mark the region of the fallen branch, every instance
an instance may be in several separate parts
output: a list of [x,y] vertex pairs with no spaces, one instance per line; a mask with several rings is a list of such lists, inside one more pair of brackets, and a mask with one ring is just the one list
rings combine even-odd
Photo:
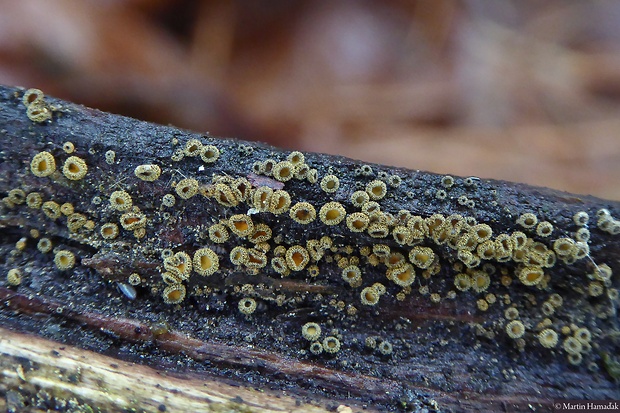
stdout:
[[[447,176],[360,163],[349,159],[319,154],[288,153],[260,144],[212,137],[107,114],[43,96],[36,91],[1,88],[0,93],[1,162],[0,189],[2,196],[0,254],[7,284],[0,288],[1,326],[151,366],[150,377],[158,371],[280,391],[333,410],[340,405],[376,410],[521,408],[532,404],[550,410],[553,398],[617,398],[618,307],[618,241],[620,205],[616,202],[506,182]],[[245,395],[234,401],[255,411],[275,405],[272,399],[248,403]],[[159,399],[146,397],[152,388],[136,398],[146,411],[154,410]],[[16,398],[15,377],[7,374],[6,403]],[[98,397],[75,393],[80,402],[106,409]],[[13,357],[13,343],[0,351]],[[35,397],[23,387],[22,399]],[[108,387],[110,397],[120,390]]]

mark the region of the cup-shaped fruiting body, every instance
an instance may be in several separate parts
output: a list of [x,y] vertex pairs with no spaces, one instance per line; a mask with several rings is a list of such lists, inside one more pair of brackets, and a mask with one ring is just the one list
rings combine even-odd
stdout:
[[229,218],[228,223],[229,227],[233,233],[240,237],[246,237],[252,234],[254,231],[255,226],[250,216],[243,214],[236,214]]
[[446,175],[442,177],[441,181],[441,185],[446,188],[450,188],[454,185],[455,181],[453,177],[449,175]]
[[210,276],[218,270],[219,266],[219,259],[217,255],[214,251],[209,248],[201,248],[194,253],[193,260],[193,268],[199,275],[206,276]]
[[209,237],[210,240],[215,243],[222,243],[226,242],[229,238],[229,234],[227,229],[225,225],[217,223],[211,226],[208,231]]
[[125,230],[132,231],[142,228],[146,225],[146,217],[144,214],[137,212],[129,212],[122,215],[119,220],[121,225]]
[[67,228],[68,228],[70,232],[76,232],[80,229],[84,227],[86,225],[87,219],[83,214],[77,213],[73,213],[67,217]]
[[278,215],[283,213],[289,210],[291,203],[291,198],[287,191],[281,190],[277,190],[273,192],[273,193],[270,199],[269,210],[272,214]]
[[479,293],[487,290],[490,284],[490,277],[486,272],[482,271],[474,271],[471,277],[471,286],[474,291]]
[[253,314],[257,307],[257,303],[254,299],[249,297],[245,297],[240,300],[238,304],[238,308],[240,312],[246,315],[247,315]]
[[30,192],[26,197],[26,205],[30,208],[37,209],[41,207],[42,203],[43,203],[41,194],[38,192]]
[[119,190],[120,191],[115,191],[111,194],[109,199],[110,205],[113,209],[120,211],[128,211],[132,208],[133,204],[131,196],[125,191]]
[[504,313],[504,317],[508,320],[514,320],[518,318],[519,316],[519,312],[517,308],[513,307],[510,307],[506,309]]
[[553,249],[559,258],[567,257],[573,254],[575,250],[575,243],[573,239],[569,238],[559,238],[554,241],[553,245]]
[[135,273],[133,273],[129,275],[128,279],[128,283],[133,286],[135,286],[139,285],[142,281],[142,280],[139,274]]
[[393,351],[393,347],[391,343],[387,340],[383,340],[377,347],[378,351],[384,356],[391,355]]
[[178,252],[173,255],[169,257],[164,259],[164,269],[178,276],[182,280],[188,279],[192,270],[192,261],[190,257],[187,253],[183,252]]
[[589,216],[587,212],[583,211],[579,211],[573,215],[573,220],[576,225],[582,227],[587,225],[589,220]]
[[346,212],[344,208],[340,203],[336,202],[328,202],[321,207],[319,211],[319,217],[325,225],[336,225],[340,223],[344,220],[346,216]]
[[49,253],[52,249],[53,245],[50,239],[48,238],[41,238],[38,242],[37,244],[37,248],[40,252],[45,253]]
[[316,217],[316,211],[313,205],[307,202],[298,202],[290,208],[289,214],[292,219],[296,222],[300,224],[307,224],[313,221]]
[[11,202],[17,205],[23,204],[26,200],[26,192],[19,188],[14,188],[16,189],[11,189],[8,193],[8,197]]
[[82,179],[86,175],[88,170],[86,162],[83,159],[76,156],[70,156],[65,162],[63,166],[63,174],[70,180],[78,180]]
[[273,168],[272,174],[275,179],[282,182],[286,182],[293,178],[294,174],[294,166],[291,162],[287,161],[278,162]]
[[262,251],[256,248],[251,248],[246,250],[248,255],[247,260],[245,264],[248,268],[259,269],[264,268],[268,262],[266,254]]
[[377,222],[370,224],[367,231],[368,235],[369,235],[374,238],[384,238],[388,236],[389,234],[389,227],[385,224]]
[[382,181],[378,180],[374,180],[369,182],[366,187],[366,191],[371,199],[375,201],[382,199],[387,193],[387,188],[386,184]]
[[320,355],[323,351],[323,347],[321,343],[317,341],[311,344],[309,350],[310,348],[310,352],[315,355]]
[[116,155],[115,151],[111,150],[107,150],[104,155],[105,161],[107,164],[112,165],[115,163],[115,159]]
[[342,270],[342,276],[343,280],[350,284],[352,286],[359,286],[362,280],[360,268],[356,265],[349,265]]
[[239,200],[232,188],[227,185],[223,183],[217,183],[213,189],[213,196],[217,202],[224,206],[229,207],[233,207],[239,205]]
[[60,206],[56,202],[52,201],[47,201],[42,204],[41,209],[44,214],[49,218],[54,220],[60,218],[61,214],[60,210]]
[[310,341],[314,341],[318,340],[321,334],[321,328],[318,323],[312,322],[308,322],[302,326],[302,335],[306,340]]
[[544,273],[542,268],[533,266],[526,266],[521,269],[518,273],[518,277],[523,284],[529,286],[533,286],[538,284],[542,281],[544,277]]
[[505,329],[508,336],[513,339],[517,339],[522,337],[525,333],[526,330],[524,324],[519,320],[512,320],[506,325]]
[[563,343],[563,347],[566,352],[570,354],[578,354],[582,352],[583,348],[582,343],[576,338],[572,336],[566,338]]
[[54,262],[57,268],[61,270],[67,270],[73,268],[76,260],[74,255],[71,251],[65,250],[60,250],[55,253]]
[[177,194],[183,199],[188,199],[192,197],[198,193],[199,185],[197,180],[192,178],[185,178],[177,183],[175,189]]
[[367,192],[363,191],[355,191],[351,196],[351,201],[354,206],[360,208],[366,203],[369,202],[370,198]]
[[15,268],[11,268],[7,273],[7,281],[8,285],[13,286],[18,286],[21,284],[22,276],[20,269]]
[[165,207],[173,207],[176,203],[176,198],[171,194],[165,194],[162,198],[162,206]]
[[254,230],[250,236],[248,236],[248,240],[253,243],[257,244],[268,241],[272,237],[272,232],[271,228],[267,225],[263,223],[258,224],[254,225]]
[[543,221],[538,224],[536,228],[536,232],[538,236],[543,237],[548,237],[552,234],[553,230],[553,225],[547,221]]
[[591,332],[586,328],[584,327],[580,327],[582,328],[579,328],[575,331],[574,336],[577,340],[581,342],[582,345],[587,345],[585,344],[590,343],[592,336]]
[[333,193],[337,192],[338,188],[339,188],[340,182],[337,176],[330,174],[325,176],[324,176],[320,184],[322,190],[327,193]]
[[165,288],[162,294],[164,302],[167,304],[175,304],[179,303],[183,301],[186,295],[186,289],[184,285],[179,283],[180,284],[175,284],[169,285]]
[[516,222],[523,227],[529,229],[533,228],[537,225],[538,221],[538,219],[535,214],[531,213],[524,213],[518,217]]
[[56,170],[56,164],[54,156],[48,152],[44,151],[36,154],[33,158],[30,165],[31,172],[38,177],[46,177],[52,175]]
[[413,237],[410,230],[406,226],[400,225],[392,229],[392,234],[396,242],[401,245],[407,245],[413,241]]
[[349,214],[346,218],[346,223],[349,230],[353,232],[364,232],[368,227],[370,220],[367,214],[360,212],[354,212],[356,213]]
[[387,277],[396,284],[402,287],[408,287],[414,283],[415,277],[415,271],[412,265],[408,263],[405,263],[400,266],[389,268],[387,272]]
[[323,347],[324,351],[331,354],[336,353],[340,350],[341,346],[340,342],[337,338],[332,336],[327,336],[323,341]]
[[455,287],[460,291],[466,291],[470,289],[472,285],[472,281],[470,276],[464,273],[460,273],[455,276],[454,283]]
[[51,119],[52,115],[51,111],[47,104],[43,101],[39,101],[32,104],[27,107],[27,115],[30,120],[34,122],[41,123]]
[[291,164],[296,165],[302,164],[305,162],[305,158],[304,154],[298,151],[292,151],[287,157],[287,159]]
[[254,191],[253,196],[253,206],[256,210],[261,211],[269,211],[271,198],[273,194],[273,189],[267,186],[260,186]]
[[435,253],[430,247],[416,246],[409,253],[409,258],[410,262],[416,266],[421,269],[426,269],[430,267],[435,259]]
[[246,247],[240,246],[235,246],[229,254],[229,259],[233,265],[241,266],[246,264],[248,260],[248,252]]
[[209,164],[214,163],[218,159],[220,155],[220,151],[219,150],[216,146],[212,145],[204,145],[200,153],[201,160],[205,163]]
[[366,287],[361,291],[360,296],[361,302],[365,305],[372,306],[376,305],[379,301],[381,295],[374,286]]
[[287,249],[285,256],[286,263],[289,269],[293,271],[300,271],[304,269],[308,263],[310,259],[310,255],[306,248],[300,245],[295,245]]
[[24,92],[22,98],[22,102],[24,106],[28,107],[34,104],[38,104],[44,101],[44,93],[40,89],[34,88],[30,88]]
[[160,177],[161,173],[161,169],[158,165],[152,164],[146,164],[144,165],[140,165],[135,168],[134,172],[135,176],[144,181],[151,182],[155,181]]
[[196,139],[190,139],[186,144],[184,150],[184,155],[190,157],[195,157],[201,155],[201,154],[203,150],[203,146],[202,142]]

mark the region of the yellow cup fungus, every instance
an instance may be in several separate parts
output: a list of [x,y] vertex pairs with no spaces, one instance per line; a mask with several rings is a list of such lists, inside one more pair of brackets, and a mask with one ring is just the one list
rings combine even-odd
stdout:
[[310,256],[306,248],[300,245],[295,245],[287,249],[285,256],[286,262],[288,267],[293,271],[300,271],[304,269],[309,262]]
[[316,211],[313,205],[307,202],[298,202],[290,208],[289,214],[292,219],[296,222],[300,224],[307,224],[313,221],[316,217]]
[[125,230],[132,231],[136,230],[145,226],[146,224],[146,217],[144,214],[137,212],[129,212],[124,214],[120,218],[120,224]]
[[169,257],[164,259],[164,269],[178,276],[182,280],[188,279],[192,270],[192,261],[190,257],[187,253],[180,251]]
[[217,243],[222,243],[226,242],[229,238],[229,234],[227,229],[225,225],[219,223],[213,225],[209,227],[208,232],[209,238],[212,242]]
[[163,299],[166,304],[175,304],[179,303],[183,301],[186,295],[186,289],[184,285],[180,284],[173,284],[167,286],[162,293]]
[[507,324],[505,329],[508,336],[513,339],[517,339],[522,337],[524,335],[526,330],[524,325],[521,321],[517,320],[512,320]]
[[240,312],[246,315],[247,315],[253,314],[257,307],[257,303],[254,299],[249,297],[245,297],[240,300],[238,304],[238,308]]
[[88,170],[86,162],[83,159],[76,156],[71,156],[67,158],[63,165],[63,175],[70,180],[80,180],[86,176]]
[[538,224],[536,228],[536,233],[541,237],[548,237],[552,234],[553,230],[554,229],[552,224],[547,221],[543,221]]
[[196,139],[190,139],[186,144],[184,150],[184,155],[190,157],[195,157],[201,155],[203,151],[203,143]]
[[362,280],[360,268],[356,265],[349,265],[343,269],[341,275],[342,275],[342,279],[351,285],[358,285]]
[[186,178],[179,181],[176,185],[175,190],[179,197],[186,200],[192,197],[198,193],[199,185],[197,180],[192,178]]
[[544,273],[542,268],[533,266],[527,266],[521,268],[518,272],[518,276],[520,280],[523,284],[528,286],[532,286],[536,285],[540,283],[544,277]]
[[338,190],[340,183],[340,182],[337,176],[330,174],[325,176],[324,176],[322,180],[321,181],[320,186],[323,191],[327,193],[334,193]]
[[54,156],[48,152],[44,151],[36,154],[32,159],[30,167],[31,171],[35,176],[40,177],[46,177],[52,175],[56,170],[56,164]]
[[379,301],[381,294],[380,295],[376,288],[370,287],[366,287],[361,291],[360,296],[361,302],[365,305],[372,306],[376,305]]
[[312,322],[308,322],[302,326],[302,334],[303,338],[309,341],[314,341],[318,340],[321,334],[321,328],[318,323]]
[[273,168],[272,174],[275,179],[282,182],[286,182],[293,178],[294,174],[294,166],[291,162],[287,161],[283,161],[277,163]]
[[45,253],[49,253],[52,249],[53,245],[50,239],[44,237],[39,240],[37,244],[37,248],[40,252]]
[[287,191],[281,190],[275,190],[271,196],[269,206],[269,211],[273,214],[278,215],[283,213],[290,209],[291,202],[291,198]]
[[229,252],[229,259],[233,265],[241,266],[246,264],[248,260],[248,252],[246,248],[242,246],[236,246]]
[[131,196],[125,191],[119,190],[120,191],[115,191],[111,194],[109,199],[110,205],[113,209],[120,211],[128,211],[132,208],[133,204]]
[[305,158],[304,154],[298,151],[292,151],[287,157],[287,159],[291,164],[296,165],[302,164],[305,162]]
[[220,155],[220,151],[219,150],[216,146],[212,145],[204,145],[200,153],[200,155],[201,159],[204,163],[209,164],[216,162]]
[[152,182],[156,180],[160,177],[161,173],[161,169],[158,165],[152,164],[147,164],[143,165],[140,165],[135,168],[134,172],[135,176],[144,181],[148,182]]
[[55,253],[54,262],[57,268],[61,270],[66,270],[70,269],[74,267],[76,261],[75,256],[71,251],[65,250],[60,250]]
[[382,181],[378,180],[373,180],[367,184],[366,189],[367,194],[368,194],[370,199],[376,201],[384,198],[387,193],[387,188],[386,184]]
[[349,214],[346,218],[346,224],[349,230],[353,232],[361,232],[365,231],[368,227],[370,220],[367,214],[360,212],[356,212]]
[[402,287],[407,287],[413,284],[415,277],[415,271],[412,265],[408,263],[405,263],[397,267],[393,267],[388,269],[387,273],[387,277],[396,284]]
[[21,270],[16,268],[11,268],[7,273],[7,281],[8,285],[13,286],[19,286],[21,283],[22,279],[22,275]]
[[209,248],[201,248],[194,253],[193,260],[193,268],[199,275],[206,276],[210,276],[218,270],[219,266],[219,259],[217,255],[214,251]]
[[228,225],[231,231],[238,236],[243,238],[251,235],[254,231],[255,226],[250,216],[243,214],[237,214],[230,217],[228,221]]
[[538,336],[539,343],[545,348],[553,348],[557,345],[558,341],[558,335],[553,329],[546,328],[539,333]]
[[340,342],[337,338],[332,336],[327,336],[329,337],[324,338],[323,343],[322,342],[324,351],[331,354],[336,353],[340,350],[341,346]]

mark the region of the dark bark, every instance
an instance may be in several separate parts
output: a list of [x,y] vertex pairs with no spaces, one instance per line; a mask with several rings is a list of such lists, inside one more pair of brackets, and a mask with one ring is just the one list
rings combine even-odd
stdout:
[[[0,195],[4,198],[0,218],[0,265],[4,273],[16,268],[23,274],[20,286],[0,286],[0,325],[166,370],[209,376],[249,386],[275,389],[333,408],[341,404],[380,410],[527,410],[531,404],[549,411],[553,398],[600,399],[619,397],[615,359],[618,353],[617,296],[618,276],[602,281],[592,276],[604,263],[616,273],[620,270],[619,238],[597,216],[604,207],[611,217],[620,217],[620,203],[508,182],[455,177],[453,186],[440,175],[367,164],[341,157],[307,153],[304,162],[318,172],[318,183],[296,178],[283,182],[254,173],[254,163],[267,160],[284,161],[289,154],[261,144],[212,137],[108,114],[51,98],[39,103],[52,117],[37,123],[28,118],[22,99],[23,90],[0,88]],[[345,224],[327,225],[318,218],[306,226],[295,222],[288,214],[248,211],[256,205],[242,200],[232,207],[222,204],[213,184],[221,177],[230,187],[233,178],[247,178],[253,188],[267,186],[286,190],[294,203],[306,200],[318,210],[329,201],[340,202],[348,215],[361,210],[351,203],[351,194],[376,179],[387,181],[387,196],[377,201],[385,214],[370,217],[378,223],[388,221],[386,238],[350,231]],[[575,238],[580,227],[572,219],[579,210],[589,213],[589,252],[578,259],[565,259],[542,269],[547,278],[536,286],[525,286],[518,275],[524,265],[512,250],[505,259],[489,257],[468,270],[456,268],[466,260],[457,246],[475,224],[488,224],[498,245],[502,235],[519,231],[545,251],[553,251],[556,239]],[[404,289],[386,278],[386,263],[374,264],[362,248],[384,245],[407,258],[415,243],[400,245],[392,235],[395,226],[408,224],[400,209],[424,218],[457,214],[470,220],[443,240],[439,227],[422,238],[420,245],[431,248],[436,256],[432,274],[419,267],[412,288]],[[253,244],[231,232],[229,240],[217,245],[208,236],[209,227],[236,214],[248,213],[254,224],[265,223],[272,231],[265,267],[253,272],[250,264],[233,266],[228,255],[236,245],[252,250]],[[192,253],[207,246],[219,255],[219,270],[211,276],[192,275],[182,282],[188,296],[175,305],[163,303],[163,250]],[[317,263],[318,276],[311,276],[307,268],[283,277],[270,267],[277,246],[305,245],[328,235],[334,244]],[[112,191],[125,190],[146,220],[144,235],[119,225],[124,213],[109,206]],[[300,328],[310,320],[321,325],[324,336],[337,337],[343,347],[334,354],[312,355]],[[37,191],[44,201],[72,204],[72,210],[54,220],[20,198]],[[580,327],[588,330],[592,338],[582,347],[580,365],[570,365],[562,343]],[[51,239],[55,250],[69,250],[78,258],[75,267],[61,272],[54,263],[54,252],[42,253],[35,245],[43,237]],[[199,156],[179,156],[191,138],[218,148],[221,154],[215,163],[204,163]],[[44,150],[55,156],[56,172],[40,178],[31,172],[31,159]],[[359,261],[363,282],[353,288],[343,280],[337,260]],[[62,174],[63,164],[71,155],[84,159],[89,170],[84,178],[72,181]],[[546,238],[516,223],[525,212],[553,225],[552,235]],[[526,330],[521,340],[507,337],[505,310],[514,306]],[[453,286],[456,273],[468,273],[471,278],[481,276],[479,292],[460,292]],[[361,304],[360,291],[379,282],[387,289],[374,307]],[[138,178],[133,172],[138,165],[157,164],[163,172],[153,183]],[[195,178],[200,186],[196,195],[183,200],[174,186],[185,178]],[[554,349],[542,348],[537,334],[546,327],[559,334],[559,342]],[[320,189],[321,178],[331,173],[339,178],[339,189],[332,194]],[[238,301],[246,296],[255,300],[258,309],[247,317],[238,311]],[[100,235],[103,223],[117,223],[121,233],[112,240]],[[564,303],[545,316],[543,307],[555,293]],[[134,300],[128,277],[135,272],[141,277]],[[165,193],[176,196],[175,206],[161,205]],[[75,147],[70,155],[62,149],[67,141]],[[68,228],[81,218],[88,223]],[[25,237],[25,248],[15,244]],[[487,275],[491,285],[482,286]]]

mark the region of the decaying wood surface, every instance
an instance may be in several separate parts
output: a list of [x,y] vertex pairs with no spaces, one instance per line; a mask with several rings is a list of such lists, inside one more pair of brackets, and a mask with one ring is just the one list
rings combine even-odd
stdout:
[[[29,406],[44,410],[61,404],[68,411],[283,411],[379,411],[550,410],[554,399],[610,399],[619,397],[617,296],[620,249],[615,227],[620,210],[617,202],[500,181],[443,176],[376,165],[320,154],[301,154],[307,175],[290,178],[265,170],[265,161],[298,172],[302,167],[286,164],[289,153],[264,145],[212,137],[108,114],[48,97],[23,103],[24,89],[0,88],[0,194],[3,198],[0,217],[0,268],[4,277],[0,286],[0,352],[3,356],[1,387],[7,407]],[[305,201],[313,206],[317,217],[306,225],[300,217],[253,199],[261,190],[271,195],[279,190],[291,197],[291,205]],[[350,198],[357,190],[375,197],[380,211],[361,210],[369,230],[359,231],[343,217],[361,211]],[[320,326],[322,333],[306,340],[301,329],[310,322]],[[156,177],[137,174],[139,165],[156,165],[161,171]],[[550,329],[558,335],[558,344],[545,346],[540,335]],[[195,258],[205,247],[217,256],[218,265]],[[342,271],[354,267],[362,272],[361,280],[347,280]],[[415,219],[425,222],[425,233],[412,240]],[[208,144],[220,151],[218,161],[202,156]],[[429,261],[417,261],[410,251],[433,251]],[[542,227],[527,228],[523,214],[533,214]],[[52,156],[56,167],[48,172],[49,161],[37,164],[35,156]],[[209,231],[223,227],[228,236],[221,243]],[[261,242],[249,242],[261,229],[272,233]],[[487,234],[467,246],[474,227]],[[327,186],[325,176],[337,176],[336,190]],[[108,223],[115,225],[118,235],[103,231]],[[554,260],[537,263],[537,251]],[[458,273],[475,285],[457,284]],[[254,233],[242,234],[248,224],[257,227]],[[494,250],[485,258],[483,244]],[[587,223],[575,218],[586,211]],[[286,255],[284,269],[275,264]],[[578,349],[565,349],[576,340]],[[301,264],[309,250],[314,255]]]

